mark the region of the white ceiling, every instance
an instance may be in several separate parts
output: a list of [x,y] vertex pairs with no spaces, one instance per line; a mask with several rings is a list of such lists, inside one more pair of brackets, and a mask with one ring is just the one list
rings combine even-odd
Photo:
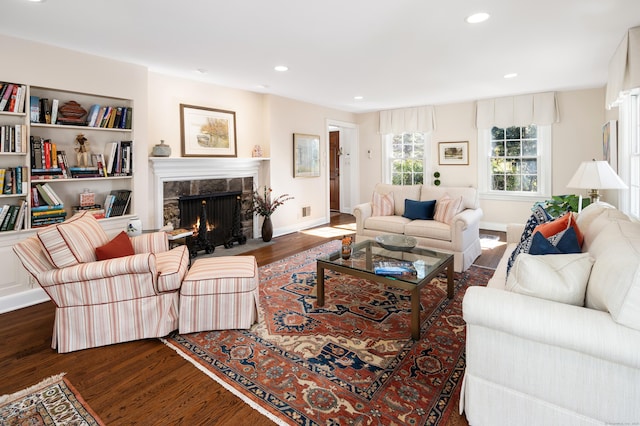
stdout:
[[[628,28],[640,25],[640,0],[355,0],[107,0],[47,0],[43,3],[33,3],[26,0],[2,0],[0,11],[0,33],[142,65],[154,71],[251,91],[273,94],[348,111],[360,112],[420,105],[434,105],[523,93],[601,87],[606,84],[609,59]],[[470,26],[463,20],[467,16],[480,10],[492,15],[487,22]],[[279,64],[286,64],[290,70],[281,74],[272,69]],[[516,79],[503,79],[504,74],[518,72]]]

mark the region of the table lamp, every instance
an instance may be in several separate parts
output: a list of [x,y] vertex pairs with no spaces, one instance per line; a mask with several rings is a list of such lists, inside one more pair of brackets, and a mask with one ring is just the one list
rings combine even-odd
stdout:
[[604,189],[625,189],[629,187],[625,184],[611,167],[607,161],[597,161],[595,160],[582,162],[570,181],[567,185],[568,188],[589,189],[589,195],[591,199],[591,203],[595,203],[599,201],[600,197],[599,190]]

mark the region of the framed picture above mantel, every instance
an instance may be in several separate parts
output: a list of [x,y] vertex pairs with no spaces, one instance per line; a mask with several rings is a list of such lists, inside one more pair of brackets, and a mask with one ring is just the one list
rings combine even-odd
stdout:
[[438,147],[439,165],[469,165],[468,152],[468,141],[464,141],[462,142],[439,142]]
[[181,134],[182,157],[237,157],[237,144],[236,135],[235,112],[211,108],[190,105],[180,104]]

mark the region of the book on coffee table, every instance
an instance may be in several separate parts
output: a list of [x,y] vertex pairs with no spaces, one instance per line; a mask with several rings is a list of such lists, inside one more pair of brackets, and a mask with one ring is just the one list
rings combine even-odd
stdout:
[[374,267],[374,272],[376,275],[397,276],[417,276],[417,271],[415,267],[411,261],[401,261],[397,260],[395,261],[374,261],[373,265]]

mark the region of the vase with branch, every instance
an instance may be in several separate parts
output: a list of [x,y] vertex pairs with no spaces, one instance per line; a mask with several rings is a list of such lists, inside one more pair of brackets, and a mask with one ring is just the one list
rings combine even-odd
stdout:
[[274,211],[285,202],[294,198],[288,194],[283,194],[274,198],[272,194],[273,191],[271,187],[264,186],[262,190],[256,188],[253,192],[252,203],[252,212],[264,217],[262,228],[262,235],[263,241],[267,242],[271,240],[273,233],[272,223],[270,218]]

